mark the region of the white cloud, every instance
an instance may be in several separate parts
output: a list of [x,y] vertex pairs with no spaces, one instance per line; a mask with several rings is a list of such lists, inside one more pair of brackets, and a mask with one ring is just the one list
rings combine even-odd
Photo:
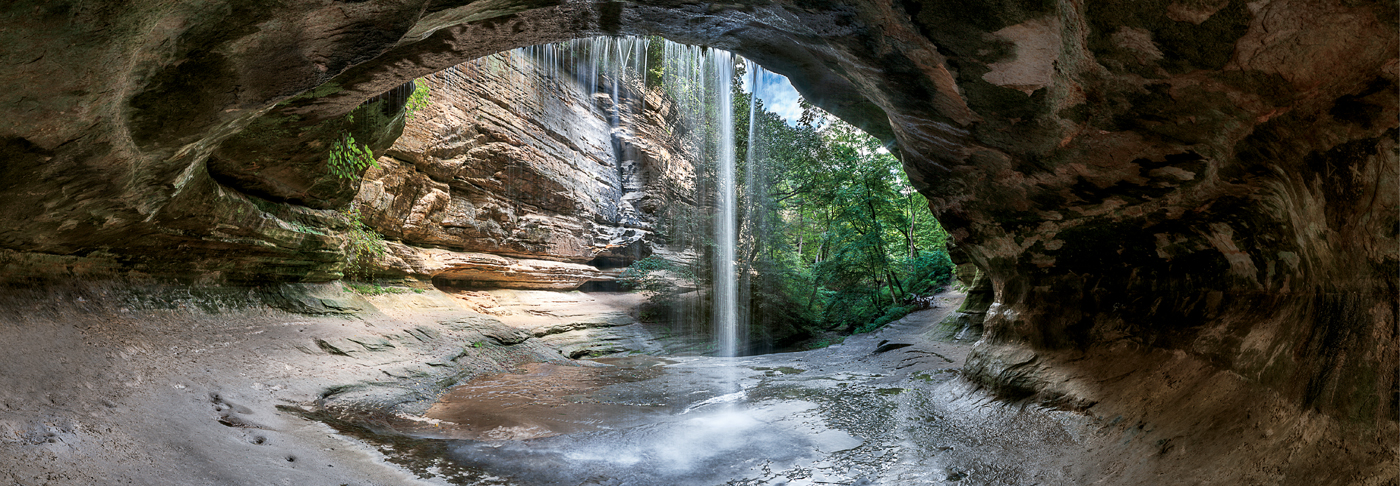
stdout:
[[[759,75],[757,95],[763,102],[766,109],[777,114],[786,120],[789,125],[795,126],[802,114],[802,109],[799,104],[800,96],[784,76],[758,68]],[[747,78],[744,83],[748,84]]]

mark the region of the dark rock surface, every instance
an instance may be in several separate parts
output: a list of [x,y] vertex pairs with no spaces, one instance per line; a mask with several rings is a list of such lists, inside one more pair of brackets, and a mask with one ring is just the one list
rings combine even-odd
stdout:
[[[183,2],[21,2],[5,6],[0,80],[0,254],[7,279],[151,276],[199,281],[331,280],[340,275],[344,222],[329,208],[359,188],[325,181],[325,149],[302,135],[325,133],[360,103],[420,75],[509,48],[596,34],[649,34],[734,50],[784,75],[818,105],[897,144],[906,168],[969,258],[985,271],[996,294],[984,324],[987,333],[968,361],[969,377],[1007,396],[1140,421],[1144,454],[1173,451],[1198,457],[1269,458],[1248,480],[1276,484],[1356,484],[1394,480],[1400,358],[1397,330],[1400,194],[1397,190],[1397,10],[1394,2],[1312,1],[991,2],[975,1],[685,3],[473,2],[254,3],[190,0]],[[256,154],[238,147],[261,132]]]

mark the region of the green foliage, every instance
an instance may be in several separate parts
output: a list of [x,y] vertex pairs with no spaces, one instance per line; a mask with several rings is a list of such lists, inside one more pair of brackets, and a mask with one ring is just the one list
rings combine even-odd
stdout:
[[[745,202],[744,229],[757,235],[745,239],[750,247],[741,252],[755,257],[745,263],[745,274],[755,275],[752,305],[754,319],[771,319],[772,312],[814,334],[830,329],[868,332],[906,315],[916,307],[904,304],[912,297],[935,292],[951,280],[953,267],[946,250],[947,235],[929,211],[927,201],[913,190],[899,162],[878,140],[838,120],[831,120],[810,105],[795,127],[761,108],[760,104],[753,115],[759,140],[745,140],[739,150],[744,154],[752,143],[756,159],[747,170],[751,184],[762,185],[744,191],[751,200]],[[738,133],[747,133],[747,117],[743,117]]]
[[369,280],[374,269],[374,262],[386,254],[387,248],[381,235],[368,226],[363,220],[358,208],[351,206],[341,211],[341,215],[346,219],[349,226],[346,236],[346,246],[345,250],[346,264],[345,277],[349,279]]
[[868,323],[860,326],[855,329],[854,333],[863,333],[872,331],[881,327],[889,323],[900,319],[917,309],[917,306],[911,305],[897,305],[886,308],[884,314]]
[[361,295],[375,296],[389,294],[402,294],[407,292],[407,289],[396,287],[386,287],[375,284],[371,284],[350,282],[344,282],[344,285],[348,290]]
[[664,42],[660,36],[649,36],[646,54],[646,64],[648,68],[644,78],[645,86],[649,87],[660,86],[663,84],[665,69],[663,48]]
[[333,175],[341,179],[358,179],[368,167],[378,167],[378,163],[371,150],[366,146],[359,144],[350,133],[344,132],[340,138],[333,143],[328,155],[328,166]]
[[327,234],[320,229],[305,225],[305,224],[298,221],[287,221],[293,228],[293,230],[299,233],[324,236]]
[[917,295],[923,295],[935,292],[939,288],[953,280],[955,267],[946,250],[939,249],[927,251],[921,251],[907,263],[907,272],[909,276],[908,285],[909,291]]
[[420,79],[415,79],[415,89],[409,97],[405,105],[404,110],[406,120],[411,119],[417,111],[427,106],[431,103],[431,95],[430,88],[426,82]]
[[[880,141],[804,102],[802,118],[791,124],[740,89],[745,67],[737,65],[731,96],[738,176],[739,232],[734,262],[739,276],[739,313],[750,325],[749,341],[787,348],[812,337],[874,330],[913,311],[912,298],[936,292],[951,279],[953,267],[947,255],[948,236],[930,212],[928,202],[912,188],[901,163]],[[687,211],[682,204],[665,207],[655,234],[673,248],[693,252],[694,258],[649,258],[638,261],[621,274],[619,283],[647,295],[654,308],[644,311],[646,317],[679,316],[706,323],[710,294],[701,292],[678,298],[684,290],[713,288],[714,211]],[[675,136],[699,159],[717,159],[720,146],[718,116],[722,97],[705,83],[674,75],[696,68],[663,58],[660,41],[649,45],[645,86],[658,87],[685,118],[677,122]],[[695,182],[701,205],[710,205],[719,178],[716,164],[697,164]]]
[[820,349],[843,343],[845,338],[843,335],[839,337],[831,338],[824,338],[808,343],[804,346],[807,349]]
[[693,284],[695,280],[694,270],[685,265],[656,256],[650,256],[633,263],[619,275],[618,281],[624,288],[644,293],[654,304],[667,303],[676,297],[683,289],[681,283]]

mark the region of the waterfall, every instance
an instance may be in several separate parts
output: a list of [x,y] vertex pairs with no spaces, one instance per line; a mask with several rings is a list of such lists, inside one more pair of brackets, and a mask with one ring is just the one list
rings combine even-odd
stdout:
[[[690,254],[701,254],[707,239],[713,238],[710,266],[711,288],[707,294],[712,304],[708,311],[677,306],[676,322],[684,323],[692,333],[700,333],[698,316],[708,315],[715,356],[736,357],[746,349],[747,319],[738,266],[739,207],[733,98],[735,66],[741,61],[749,72],[757,72],[755,65],[727,51],[642,37],[595,37],[516,49],[469,62],[473,70],[508,71],[513,77],[533,68],[543,74],[542,86],[526,86],[524,79],[503,96],[519,111],[523,105],[546,107],[556,104],[566,84],[603,117],[612,131],[621,184],[619,198],[628,191],[622,165],[621,139],[636,131],[626,125],[630,117],[641,115],[646,108],[645,91],[659,87],[671,97],[681,122],[677,132],[684,138],[688,157],[696,165],[695,204],[713,201],[712,214],[679,214],[672,224],[671,244],[679,248],[682,261]],[[661,86],[648,86],[649,68],[660,68]],[[655,48],[660,54],[661,66],[648,66],[648,56]],[[519,104],[517,100],[531,94],[538,97],[534,104]],[[611,107],[601,106],[594,99],[611,98]],[[550,116],[551,107],[542,112],[521,115]],[[710,226],[709,238],[699,229]],[[751,144],[747,160],[754,161]],[[752,121],[754,107],[749,108]]]
[[735,156],[732,95],[733,62],[732,55],[724,51],[710,50],[714,91],[716,96],[718,145],[715,163],[718,167],[716,204],[718,208],[715,226],[716,249],[714,283],[715,291],[715,322],[719,356],[732,357],[737,356],[739,351],[737,290],[738,282],[735,262],[737,239]]
[[737,331],[742,335],[748,335],[748,327],[754,324],[755,319],[764,319],[762,315],[755,316],[752,309],[755,270],[753,266],[759,246],[770,233],[757,224],[766,216],[758,202],[760,198],[766,198],[767,179],[760,176],[766,164],[761,163],[759,145],[761,136],[759,118],[759,89],[762,78],[762,68],[751,62],[745,60],[744,67],[749,79],[748,133],[744,161],[744,219],[748,228],[740,233],[751,235],[746,241],[750,247],[745,251],[749,256],[744,259],[745,263],[739,270],[741,274],[739,294],[741,328]]

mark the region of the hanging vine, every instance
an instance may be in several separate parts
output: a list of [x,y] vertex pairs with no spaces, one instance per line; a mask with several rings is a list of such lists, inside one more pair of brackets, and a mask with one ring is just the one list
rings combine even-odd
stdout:
[[328,166],[332,174],[341,179],[358,179],[368,167],[379,168],[378,164],[371,150],[366,146],[359,144],[349,132],[343,132],[340,138],[333,143],[329,153]]
[[346,247],[345,251],[346,267],[344,274],[347,279],[365,281],[369,280],[375,267],[374,262],[383,257],[387,252],[387,248],[381,235],[365,223],[359,210],[353,204],[340,212],[349,224],[349,229],[346,233]]

